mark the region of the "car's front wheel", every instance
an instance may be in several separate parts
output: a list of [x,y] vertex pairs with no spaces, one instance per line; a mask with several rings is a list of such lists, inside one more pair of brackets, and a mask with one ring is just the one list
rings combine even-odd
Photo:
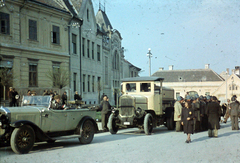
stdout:
[[113,114],[111,114],[108,121],[108,127],[111,134],[116,134],[118,132],[119,126],[116,125],[115,119]]
[[81,129],[81,133],[80,131],[81,137],[79,139],[80,143],[83,144],[88,144],[92,142],[90,141],[92,141],[94,137],[94,131],[95,133],[94,128],[94,127],[93,123],[89,120],[87,120],[82,124]]
[[146,114],[146,116],[144,118],[144,131],[146,135],[150,135],[152,133],[153,129],[153,118],[151,114],[150,113]]
[[35,140],[35,135],[34,131],[31,126],[27,125],[25,125],[18,128],[15,128],[12,133],[10,143],[12,149],[15,153],[20,154],[24,154],[29,152],[33,147]]

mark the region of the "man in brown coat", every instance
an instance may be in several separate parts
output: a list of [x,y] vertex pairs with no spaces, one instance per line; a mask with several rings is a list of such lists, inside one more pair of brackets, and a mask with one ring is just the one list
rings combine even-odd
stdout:
[[236,99],[237,98],[233,96],[231,99],[232,103],[230,105],[229,109],[229,113],[231,117],[232,126],[232,130],[237,130],[239,129],[238,122],[238,118],[239,106],[240,108],[239,103]]
[[208,136],[210,137],[214,137],[212,136],[217,137],[218,135],[218,129],[220,129],[219,119],[221,115],[221,108],[218,102],[216,97],[214,95],[212,98],[212,102],[208,103],[206,111],[206,113],[208,117]]

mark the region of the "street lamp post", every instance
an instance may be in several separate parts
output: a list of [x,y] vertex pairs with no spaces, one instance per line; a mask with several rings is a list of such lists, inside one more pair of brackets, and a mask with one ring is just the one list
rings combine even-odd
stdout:
[[148,51],[147,55],[149,58],[149,76],[151,76],[151,56],[152,58],[151,48],[149,48]]

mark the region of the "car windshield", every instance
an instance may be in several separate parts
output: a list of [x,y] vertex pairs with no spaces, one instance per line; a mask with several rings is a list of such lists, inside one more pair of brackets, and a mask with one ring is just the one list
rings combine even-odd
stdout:
[[22,105],[23,106],[42,106],[49,107],[51,100],[51,96],[23,96]]

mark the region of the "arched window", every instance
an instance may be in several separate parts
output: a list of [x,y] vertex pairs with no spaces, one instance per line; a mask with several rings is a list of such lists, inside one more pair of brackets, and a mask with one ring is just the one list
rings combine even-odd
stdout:
[[115,51],[113,56],[112,65],[113,69],[118,70],[119,70],[119,56],[117,52],[118,51]]

